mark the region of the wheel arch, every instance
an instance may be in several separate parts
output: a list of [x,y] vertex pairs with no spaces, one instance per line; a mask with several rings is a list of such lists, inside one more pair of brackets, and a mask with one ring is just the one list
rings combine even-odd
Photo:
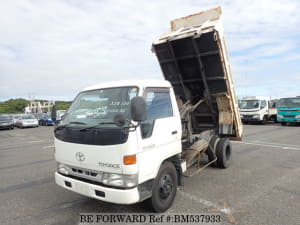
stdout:
[[157,174],[162,165],[166,162],[171,162],[174,166],[176,170],[177,173],[178,183],[177,185],[182,186],[184,185],[183,178],[183,172],[181,166],[180,154],[179,154],[172,156],[164,160],[163,160],[158,169],[157,172]]

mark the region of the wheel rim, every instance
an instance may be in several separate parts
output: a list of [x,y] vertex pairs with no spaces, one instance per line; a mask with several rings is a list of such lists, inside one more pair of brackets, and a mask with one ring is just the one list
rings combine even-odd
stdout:
[[160,181],[159,186],[159,197],[162,199],[166,199],[170,197],[172,193],[174,188],[173,181],[173,180],[170,174],[166,174],[164,175],[163,175]]

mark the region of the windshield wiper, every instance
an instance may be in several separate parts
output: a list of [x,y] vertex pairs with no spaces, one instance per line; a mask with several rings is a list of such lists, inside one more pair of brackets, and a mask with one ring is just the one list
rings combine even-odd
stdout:
[[97,127],[100,125],[107,124],[116,124],[113,122],[101,122],[96,125],[84,128],[80,129],[80,132],[86,131]]
[[58,130],[59,130],[63,129],[67,127],[71,124],[75,124],[86,125],[86,123],[77,121],[72,121],[67,124],[56,127],[55,131]]

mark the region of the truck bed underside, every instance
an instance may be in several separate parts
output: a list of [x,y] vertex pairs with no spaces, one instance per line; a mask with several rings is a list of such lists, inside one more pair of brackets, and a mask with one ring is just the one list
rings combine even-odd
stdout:
[[[172,83],[176,96],[184,102],[190,100],[193,105],[202,99],[206,100],[193,112],[191,117],[193,133],[199,133],[205,130],[210,129],[219,130],[219,107],[216,99],[226,95],[228,89],[223,70],[222,63],[217,42],[215,36],[215,31],[180,39],[168,40],[162,43],[153,46],[165,78],[167,80]],[[230,129],[229,134],[231,134],[232,125]]]

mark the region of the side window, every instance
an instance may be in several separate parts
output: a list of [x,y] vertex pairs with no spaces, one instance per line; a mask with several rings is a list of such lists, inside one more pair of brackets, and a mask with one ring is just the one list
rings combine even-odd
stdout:
[[266,102],[267,101],[263,100],[261,102],[261,109],[265,108],[266,106]]
[[145,98],[146,98],[147,110],[147,120],[141,123],[141,128],[142,138],[147,138],[151,136],[154,125],[156,119],[164,118],[173,116],[173,112],[172,107],[170,96],[169,89],[165,88],[161,88],[157,89],[153,88],[148,88],[150,89],[146,89]]

